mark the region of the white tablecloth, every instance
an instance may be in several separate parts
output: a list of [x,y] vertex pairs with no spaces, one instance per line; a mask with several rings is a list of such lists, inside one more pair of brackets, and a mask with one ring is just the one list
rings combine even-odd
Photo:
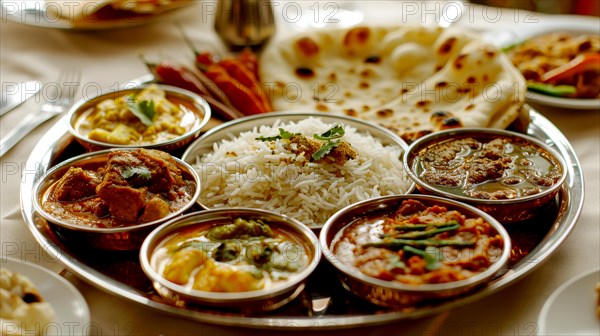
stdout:
[[[564,282],[583,272],[600,266],[600,111],[559,109],[540,105],[532,106],[559,127],[572,144],[581,162],[585,178],[585,204],[574,230],[548,260],[525,278],[505,289],[468,305],[434,316],[373,327],[322,332],[333,335],[391,335],[395,334],[418,335],[534,335],[538,329],[537,320],[542,306],[552,292]],[[35,79],[48,83],[57,77],[59,69],[69,67],[82,69],[82,88],[77,97],[112,88],[148,72],[138,57],[141,51],[149,57],[179,60],[190,64],[193,55],[182,39],[175,23],[179,22],[200,49],[218,50],[222,48],[212,31],[212,15],[206,11],[211,3],[199,2],[195,7],[183,10],[163,21],[126,29],[105,31],[80,31],[47,29],[10,22],[3,16],[0,28],[0,76],[2,85]],[[75,278],[70,278],[85,297],[90,308],[93,329],[98,335],[282,335],[282,331],[231,328],[201,323],[167,315],[105,292]],[[52,120],[32,132],[1,160],[0,235],[2,255],[34,262],[55,271],[60,271],[63,267],[52,259],[47,259],[27,228],[21,215],[19,200],[20,177],[29,154],[40,138],[51,127]],[[598,18],[554,16],[474,6],[468,6],[460,14],[458,24],[478,29],[495,30],[513,29],[517,34],[532,32],[549,24],[575,25],[584,22],[598,25]],[[434,4],[426,2],[433,10],[424,14],[412,12],[423,9],[425,2],[366,1],[345,3],[352,9],[361,10],[366,21],[382,23],[400,23],[412,21],[435,21],[439,18]],[[275,9],[280,33],[299,29],[308,25],[319,26],[327,13],[324,2],[319,3],[320,13],[306,9],[312,2],[301,3],[305,10],[300,19],[289,4],[283,12],[286,2],[277,2]],[[0,134],[4,135],[26,114],[34,111],[40,103],[32,100],[0,119]],[[341,24],[361,19],[359,15],[346,17]]]

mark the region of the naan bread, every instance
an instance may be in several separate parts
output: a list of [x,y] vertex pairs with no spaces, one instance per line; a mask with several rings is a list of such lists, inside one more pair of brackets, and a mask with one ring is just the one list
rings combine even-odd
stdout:
[[425,134],[446,128],[468,126],[506,128],[519,116],[525,95],[525,81],[506,56],[493,46],[482,42],[477,35],[459,28],[444,28],[405,25],[398,27],[356,27],[348,29],[315,30],[285,40],[272,43],[265,49],[260,59],[261,79],[271,94],[275,110],[312,110],[350,115],[379,123],[393,130],[409,142]]

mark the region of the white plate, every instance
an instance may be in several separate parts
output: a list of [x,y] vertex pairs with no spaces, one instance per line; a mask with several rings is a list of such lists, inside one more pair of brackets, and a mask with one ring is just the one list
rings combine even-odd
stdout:
[[585,99],[565,98],[555,97],[538,93],[527,91],[526,96],[527,102],[532,102],[560,108],[570,109],[587,110],[594,110],[592,109],[600,110],[600,99]]
[[[490,31],[484,34],[485,39],[500,47],[508,46],[537,36],[555,32],[564,32],[572,34],[600,34],[600,32],[597,19],[593,19],[585,17],[569,16],[559,16],[537,23],[524,26],[517,26],[508,30]],[[587,99],[565,98],[551,96],[533,92],[527,90],[526,99],[527,102],[532,102],[560,108],[587,110],[593,109],[600,110],[600,99]]]
[[12,272],[16,272],[30,279],[34,284],[43,298],[52,305],[55,312],[55,320],[47,326],[40,327],[49,335],[85,335],[89,334],[90,328],[90,313],[86,301],[76,288],[69,282],[57,274],[37,265],[27,262],[20,261],[12,258],[2,257],[0,260],[0,266],[7,269]]
[[565,283],[555,290],[553,294],[548,298],[541,311],[538,321],[540,336],[547,335],[600,335],[600,320],[596,315],[596,305],[598,298],[595,292],[595,286],[600,280],[600,269],[595,269],[579,275]]
[[1,4],[1,19],[38,27],[59,29],[78,30],[103,30],[132,27],[150,23],[164,18],[182,8],[191,6],[195,2],[184,3],[157,14],[133,14],[118,18],[96,18],[91,15],[89,20],[85,20],[74,22],[63,18],[54,13],[52,9],[57,9],[56,4],[51,1],[43,0],[29,0],[25,1],[17,0],[0,0]]

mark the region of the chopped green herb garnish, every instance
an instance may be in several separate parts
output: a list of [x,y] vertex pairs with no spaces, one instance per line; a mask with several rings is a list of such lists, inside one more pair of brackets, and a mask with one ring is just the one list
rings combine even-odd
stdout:
[[266,137],[262,136],[256,138],[256,140],[265,141],[274,141],[280,139],[290,139],[294,137],[295,136],[300,135],[300,133],[292,133],[287,131],[282,128],[279,128],[279,130],[280,134],[275,136]]
[[151,173],[146,167],[125,167],[121,172],[121,176],[126,179],[128,179],[134,176],[134,175],[138,175],[141,178],[148,180],[150,179],[152,174]]
[[467,241],[448,239],[422,239],[418,240],[404,239],[397,239],[389,237],[382,240],[382,241],[367,243],[362,246],[367,247],[373,247],[384,248],[393,250],[397,250],[401,249],[405,246],[420,247],[434,246],[439,247],[445,246],[466,247],[474,246],[477,243],[474,241]]
[[432,271],[440,268],[441,264],[438,262],[434,256],[426,252],[411,246],[403,246],[403,251],[417,255],[421,257],[425,260],[426,264],[426,267],[425,267],[428,271]]
[[394,229],[398,231],[410,231],[425,230],[425,229],[433,227],[438,228],[446,227],[454,225],[459,224],[456,220],[451,220],[447,222],[436,223],[418,224],[403,224],[394,226]]
[[339,140],[337,141],[329,141],[323,144],[317,151],[312,154],[312,158],[315,160],[319,160],[321,159],[328,154],[329,154],[332,149],[338,146],[339,146],[340,142]]
[[441,227],[429,230],[419,231],[411,231],[407,233],[401,234],[397,234],[393,235],[394,238],[399,239],[421,239],[431,237],[443,232],[452,231],[461,227],[458,223],[447,226]]
[[507,52],[523,44],[526,41],[522,41],[518,42],[506,45],[507,46],[500,47],[500,50],[503,52]]
[[216,261],[223,262],[227,262],[231,261],[236,260],[241,252],[241,246],[234,242],[225,242],[219,244],[217,248],[212,252],[212,256]]
[[325,132],[320,135],[314,133],[314,138],[320,140],[326,141],[317,151],[312,154],[312,158],[315,160],[320,160],[328,154],[335,148],[339,146],[340,140],[334,141],[340,138],[346,133],[341,125],[335,125]]
[[[331,152],[332,149],[339,146],[341,140],[337,140],[345,134],[343,127],[339,125],[336,125],[320,135],[314,134],[315,139],[324,141],[320,148],[311,155],[314,160],[319,160],[321,159]],[[265,141],[274,141],[280,139],[290,139],[296,136],[302,135],[299,133],[292,133],[287,131],[282,128],[279,128],[280,135],[270,136],[260,136],[256,138],[256,140]]]
[[339,139],[346,133],[341,125],[335,125],[330,129],[320,135],[314,134],[314,138],[320,140],[328,140]]
[[137,103],[132,95],[127,95],[124,99],[128,107],[129,111],[137,117],[144,125],[148,126],[152,126],[154,117],[156,114],[156,109],[154,101],[142,100]]

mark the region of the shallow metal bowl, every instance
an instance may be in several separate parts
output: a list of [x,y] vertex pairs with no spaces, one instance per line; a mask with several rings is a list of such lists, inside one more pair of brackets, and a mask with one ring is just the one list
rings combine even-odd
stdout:
[[[491,216],[471,206],[455,201],[429,195],[396,195],[367,200],[347,207],[339,211],[327,221],[320,233],[319,239],[324,256],[338,270],[340,280],[345,288],[359,297],[378,305],[400,309],[430,303],[436,300],[446,299],[466,293],[484,285],[498,275],[504,272],[510,255],[511,247],[511,239],[504,227]],[[458,210],[468,218],[481,217],[493,227],[501,236],[504,242],[502,253],[496,261],[486,270],[474,276],[465,279],[447,283],[414,285],[382,280],[366,275],[352,265],[345,264],[335,256],[332,246],[337,234],[350,224],[359,219],[376,215],[382,215],[395,212],[403,201],[409,199],[417,200],[427,206],[436,205],[444,206],[449,210]]]
[[[246,208],[231,208],[227,209],[217,209],[191,213],[165,223],[154,230],[145,240],[140,251],[140,261],[142,269],[152,281],[155,288],[160,295],[177,305],[195,304],[218,307],[247,312],[258,312],[276,309],[291,301],[303,290],[305,279],[316,269],[321,257],[321,252],[317,237],[312,231],[299,222],[286,216],[263,210]],[[177,232],[197,225],[210,224],[216,226],[232,223],[237,218],[260,220],[272,227],[281,229],[297,239],[304,248],[308,255],[307,267],[284,282],[269,288],[243,292],[213,292],[190,289],[167,280],[158,273],[152,260],[152,256],[163,240],[173,235]]]
[[[69,131],[82,146],[90,151],[114,148],[148,148],[157,149],[165,151],[172,151],[182,147],[188,144],[199,136],[201,129],[209,122],[211,115],[211,109],[208,103],[201,97],[190,91],[171,86],[156,84],[146,84],[131,88],[127,88],[102,94],[88,99],[86,98],[82,99],[73,105],[67,113],[67,119],[69,123]],[[192,128],[182,135],[170,140],[144,145],[135,144],[131,145],[122,145],[103,142],[89,139],[86,134],[82,134],[78,122],[83,114],[93,108],[99,103],[107,99],[113,99],[141,91],[151,85],[154,85],[165,91],[167,100],[177,100],[179,106],[193,112],[195,119]]]
[[[356,129],[361,133],[370,135],[381,142],[384,146],[398,146],[403,153],[409,146],[398,135],[383,127],[357,118],[345,116],[329,115],[317,112],[316,113],[304,112],[275,112],[236,119],[222,124],[213,128],[204,134],[188,146],[181,159],[192,165],[195,165],[198,157],[213,152],[215,144],[223,140],[228,140],[237,137],[240,133],[252,130],[257,127],[274,125],[278,121],[285,122],[298,122],[311,117],[319,119],[326,123],[336,123],[349,126]],[[403,172],[403,179],[409,186],[406,192],[408,194],[414,190],[415,185],[406,172]],[[199,202],[202,203],[202,196]],[[399,160],[403,159],[400,155]]]
[[[68,171],[70,167],[79,167],[106,162],[110,153],[118,150],[103,150],[80,155],[65,161],[55,166],[46,172],[33,187],[33,204],[36,211],[49,222],[59,236],[68,242],[82,247],[106,250],[135,250],[139,249],[145,237],[160,224],[180,215],[195,205],[200,193],[199,185],[200,181],[199,176],[191,166],[177,158],[173,157],[178,167],[186,179],[194,181],[195,189],[190,201],[177,211],[157,220],[149,222],[120,227],[108,228],[92,227],[73,224],[57,218],[43,209],[42,203],[45,192]],[[120,151],[131,151],[135,149],[120,149]]]
[[[506,130],[483,128],[461,128],[433,133],[419,139],[412,143],[404,154],[403,163],[408,174],[414,181],[418,190],[425,194],[432,194],[452,199],[470,204],[488,213],[502,223],[507,224],[519,222],[532,218],[541,212],[556,196],[567,176],[567,169],[564,159],[554,150],[545,143],[529,136]],[[457,195],[443,190],[422,180],[415,171],[415,159],[421,151],[441,142],[464,138],[473,138],[477,140],[489,141],[495,138],[506,138],[523,140],[543,150],[553,157],[560,166],[562,176],[557,183],[539,193],[510,199],[481,199],[464,195]]]

